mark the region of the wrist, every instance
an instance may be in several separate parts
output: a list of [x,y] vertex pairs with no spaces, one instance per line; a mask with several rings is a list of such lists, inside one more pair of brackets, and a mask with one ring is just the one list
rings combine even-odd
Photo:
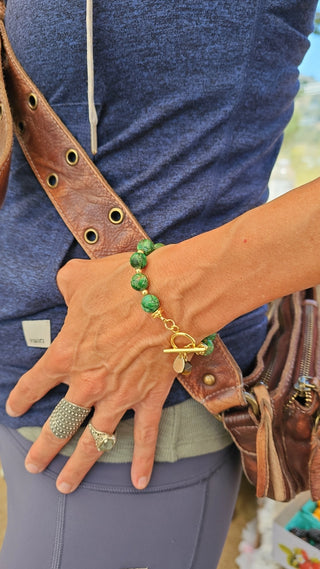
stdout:
[[[177,244],[167,246],[161,250],[155,252],[150,259],[150,266],[148,270],[152,287],[156,292],[166,313],[176,320],[183,329],[188,330],[198,340],[217,331],[236,318],[252,309],[252,300],[250,296],[250,288],[256,263],[246,245],[243,229],[246,225],[245,214],[225,225]],[[261,305],[265,299],[261,297]]]
[[164,349],[163,352],[174,356],[173,368],[176,373],[189,374],[192,368],[190,360],[193,354],[205,356],[210,355],[214,348],[214,340],[217,333],[212,333],[200,341],[197,341],[190,333],[183,330],[180,327],[172,318],[168,318],[160,304],[159,298],[149,292],[149,282],[148,278],[143,271],[147,265],[147,257],[156,250],[163,247],[163,244],[154,244],[150,239],[142,239],[137,245],[137,251],[130,256],[130,265],[135,269],[135,273],[131,279],[131,287],[142,294],[141,307],[146,313],[150,313],[152,318],[160,320],[167,331],[171,333],[170,342],[170,346]]
[[208,274],[212,272],[212,266],[207,258],[205,263],[203,256],[199,253],[201,245],[196,238],[176,244],[169,245],[152,253],[148,259],[148,275],[150,283],[150,292],[157,295],[166,318],[171,318],[178,324],[180,328],[188,332],[199,342],[225,324],[225,319],[217,315],[219,311],[214,312],[212,306],[217,302],[217,295],[212,286],[209,294],[208,285]]

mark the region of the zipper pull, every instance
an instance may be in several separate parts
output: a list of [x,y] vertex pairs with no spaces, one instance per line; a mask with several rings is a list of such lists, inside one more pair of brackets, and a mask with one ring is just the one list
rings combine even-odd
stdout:
[[314,378],[310,376],[300,376],[297,381],[294,385],[294,389],[298,391],[300,392],[298,393],[304,394],[313,390],[317,391],[317,387],[311,383],[310,382],[309,380],[313,380]]
[[300,376],[297,381],[294,385],[295,392],[292,396],[288,404],[292,403],[296,400],[302,405],[303,405],[307,408],[311,406],[313,398],[312,395],[312,391],[318,391],[318,387],[314,385],[309,381],[315,379],[310,376]]

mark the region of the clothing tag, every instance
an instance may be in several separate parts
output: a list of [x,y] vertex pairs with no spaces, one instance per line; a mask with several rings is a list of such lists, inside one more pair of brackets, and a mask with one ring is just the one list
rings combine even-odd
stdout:
[[22,326],[25,339],[26,343],[28,347],[35,347],[44,349],[49,347],[51,343],[51,325],[50,320],[29,320],[25,321],[22,321]]

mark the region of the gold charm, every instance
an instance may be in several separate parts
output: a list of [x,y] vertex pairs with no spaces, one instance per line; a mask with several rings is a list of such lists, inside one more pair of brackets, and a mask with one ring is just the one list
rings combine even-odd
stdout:
[[187,354],[185,353],[179,353],[179,354],[175,359],[173,364],[173,368],[175,372],[179,374],[188,375],[191,373],[192,367],[191,363],[187,360]]
[[[193,354],[204,355],[207,350],[207,346],[201,343],[197,345],[193,337],[187,333],[178,331],[174,331],[171,337],[171,347],[163,350],[164,353],[172,353],[177,354],[175,359],[173,363],[173,368],[175,372],[179,374],[188,375],[191,373],[192,367],[191,363],[188,360],[188,354]],[[175,341],[178,337],[182,338],[188,342],[185,346],[179,347],[176,345]]]
[[183,372],[185,368],[186,361],[183,354],[179,353],[179,354],[175,359],[173,363],[173,368],[176,373],[183,373]]

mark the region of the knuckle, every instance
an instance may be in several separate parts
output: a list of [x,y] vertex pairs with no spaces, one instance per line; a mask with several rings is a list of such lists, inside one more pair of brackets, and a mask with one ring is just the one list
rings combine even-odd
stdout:
[[158,430],[157,426],[153,425],[144,425],[137,430],[135,438],[135,442],[142,446],[153,446],[157,438]]
[[77,269],[80,260],[76,259],[71,259],[64,265],[60,268],[57,274],[57,279],[59,280],[68,279],[71,272],[71,274]]
[[85,401],[94,402],[100,399],[104,393],[105,387],[105,382],[103,377],[92,375],[88,373],[79,377],[79,388],[82,394]]
[[75,275],[79,273],[79,269],[85,261],[80,259],[70,259],[66,264],[61,267],[57,273],[56,279],[57,283],[59,289],[63,292],[65,287],[70,280],[75,277]]
[[42,430],[37,440],[31,447],[28,454],[30,461],[39,464],[45,464],[47,460],[48,456],[52,456],[52,453],[57,453],[65,443],[66,441],[58,438],[54,435],[49,427],[45,425]]
[[117,408],[126,409],[132,405],[133,400],[131,395],[128,390],[123,388],[115,389],[109,391],[109,385],[108,388],[108,401],[109,407],[113,409],[119,407]]
[[80,438],[77,447],[77,451],[78,449],[85,458],[90,461],[88,462],[95,461],[100,454],[96,447],[95,443],[92,437],[88,432],[87,434],[85,434]]
[[72,345],[68,342],[62,341],[61,337],[58,336],[52,344],[50,348],[50,353],[51,359],[54,365],[57,369],[61,369],[65,371],[70,368],[73,357],[73,350]]

